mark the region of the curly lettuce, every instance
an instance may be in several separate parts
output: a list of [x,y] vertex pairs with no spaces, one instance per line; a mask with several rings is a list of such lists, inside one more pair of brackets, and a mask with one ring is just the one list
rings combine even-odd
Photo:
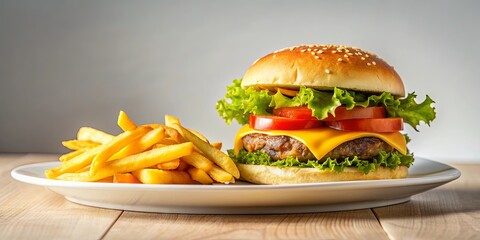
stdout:
[[252,88],[243,89],[241,86],[241,79],[233,81],[232,85],[227,86],[227,92],[224,99],[218,101],[216,105],[217,112],[226,122],[229,126],[233,120],[235,120],[242,125],[248,123],[250,114],[260,115],[263,114],[268,114],[272,111],[269,106],[272,98],[268,90],[256,90]]
[[321,170],[328,171],[343,172],[346,167],[355,167],[360,171],[366,174],[381,167],[395,169],[401,166],[410,167],[414,160],[413,155],[403,155],[398,152],[389,152],[381,151],[377,157],[371,160],[362,160],[357,157],[341,159],[333,159],[329,158],[324,161],[313,160],[303,161],[299,161],[297,158],[291,157],[281,160],[274,160],[267,154],[260,150],[253,152],[249,152],[242,148],[237,156],[234,153],[232,149],[227,151],[232,160],[237,163],[272,166],[281,168],[290,167],[311,168],[315,168]]
[[435,108],[431,105],[435,102],[427,95],[423,102],[417,103],[414,99],[418,96],[414,93],[409,93],[406,98],[401,99],[395,98],[392,94],[387,92],[377,95],[335,88],[331,91],[321,91],[303,86],[301,86],[296,96],[290,97],[284,95],[278,91],[275,95],[266,90],[257,90],[251,87],[244,89],[241,86],[241,78],[233,81],[232,85],[228,86],[226,96],[217,102],[216,109],[220,116],[230,125],[234,119],[240,124],[248,124],[249,114],[271,114],[273,108],[287,107],[306,106],[312,110],[312,115],[321,120],[325,118],[330,114],[334,116],[336,108],[344,104],[348,110],[358,106],[364,107],[373,106],[385,106],[388,117],[398,117],[402,118],[404,122],[410,124],[416,131],[418,125],[423,122],[429,125],[435,119],[436,115]]

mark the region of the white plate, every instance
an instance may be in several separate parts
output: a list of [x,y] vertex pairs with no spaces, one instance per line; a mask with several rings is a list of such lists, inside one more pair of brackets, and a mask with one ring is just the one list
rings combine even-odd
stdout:
[[11,173],[12,177],[23,182],[47,187],[53,191],[64,196],[67,200],[84,205],[105,208],[135,211],[169,213],[210,214],[271,214],[321,212],[359,209],[377,207],[401,203],[409,200],[411,196],[439,186],[460,177],[460,171],[447,165],[426,159],[416,158],[414,165],[410,168],[408,177],[404,179],[388,180],[353,181],[284,185],[256,185],[244,183],[225,185],[221,184],[213,185],[162,185],[73,182],[48,179],[44,177],[44,170],[57,166],[59,162],[40,163],[22,166],[13,169]]

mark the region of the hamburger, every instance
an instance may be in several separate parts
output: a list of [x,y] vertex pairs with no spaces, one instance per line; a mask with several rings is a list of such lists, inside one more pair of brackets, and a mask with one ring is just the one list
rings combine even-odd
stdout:
[[229,124],[234,120],[243,125],[236,135],[233,149],[228,150],[230,157],[236,162],[242,179],[257,184],[285,184],[339,181],[405,178],[414,160],[413,154],[406,148],[410,138],[401,132],[405,123],[417,130],[421,121],[429,125],[436,117],[434,102],[427,94],[423,102],[417,104],[415,92],[406,94],[403,82],[393,67],[375,54],[354,47],[334,45],[300,45],[276,51],[265,56],[254,62],[241,79],[234,80],[227,90],[225,97],[217,102],[216,108],[220,116]]

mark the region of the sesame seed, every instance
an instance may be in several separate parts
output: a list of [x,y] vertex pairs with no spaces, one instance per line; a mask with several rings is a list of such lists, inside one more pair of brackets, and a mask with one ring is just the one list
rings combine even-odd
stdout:
[[311,51],[311,48],[308,48],[307,51]]
[[322,54],[324,52],[322,50],[318,50],[318,53]]
[[306,49],[302,49],[301,52],[306,52]]
[[324,50],[325,50],[329,49],[326,47],[321,48]]
[[365,60],[365,57],[361,57],[361,60]]
[[341,62],[344,60],[342,58],[338,58],[338,61]]
[[354,55],[352,53],[348,53],[349,57],[350,56]]
[[368,58],[370,56],[368,54],[364,54],[366,55],[364,56]]
[[338,51],[333,50],[332,53],[334,54]]
[[344,53],[344,57],[347,58],[350,56],[346,54],[345,55]]
[[376,62],[374,61],[371,62],[373,63],[371,64],[376,65]]
[[330,74],[332,72],[328,69],[325,69],[325,73]]
[[319,59],[319,56],[315,56],[316,59]]
[[371,66],[371,63],[367,63],[368,66]]

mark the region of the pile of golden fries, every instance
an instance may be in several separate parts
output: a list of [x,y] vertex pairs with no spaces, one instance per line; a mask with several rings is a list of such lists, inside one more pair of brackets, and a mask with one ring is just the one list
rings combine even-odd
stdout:
[[182,126],[177,118],[167,115],[165,117],[165,124],[149,124],[138,126],[131,120],[125,112],[120,111],[117,124],[124,131],[120,134],[115,136],[93,128],[87,127],[80,128],[77,134],[77,139],[61,142],[64,146],[72,150],[58,159],[63,163],[57,167],[46,170],[45,174],[48,178],[69,181],[131,183],[158,184],[211,184],[215,182],[224,183],[235,183],[235,178],[239,178],[239,172],[234,162],[221,149],[221,143],[211,143],[202,135],[196,131],[187,129]]

